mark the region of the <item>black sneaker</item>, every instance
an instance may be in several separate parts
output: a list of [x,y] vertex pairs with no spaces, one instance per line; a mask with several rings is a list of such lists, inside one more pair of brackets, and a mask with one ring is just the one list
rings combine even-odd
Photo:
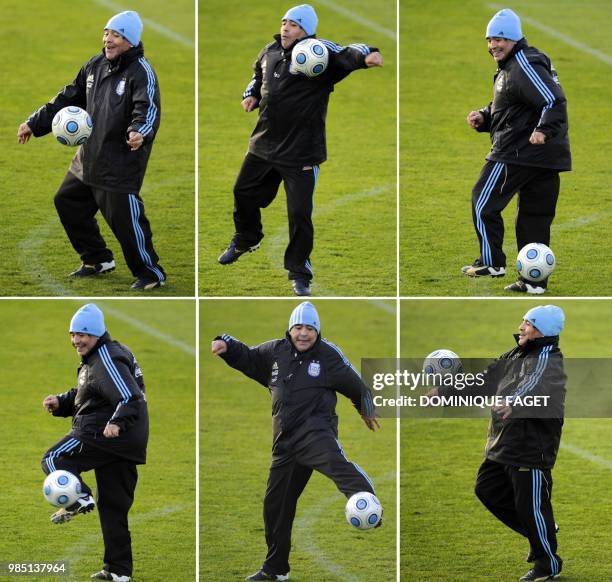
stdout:
[[310,281],[306,280],[298,279],[294,279],[296,280],[292,280],[292,284],[295,295],[300,296],[311,296],[311,288]]
[[91,495],[87,494],[80,497],[74,504],[64,508],[62,508],[53,514],[50,519],[52,523],[57,524],[65,523],[70,520],[75,516],[79,514],[84,514],[93,510],[95,506],[95,500]]
[[101,571],[91,575],[90,578],[93,579],[107,580],[117,582],[130,582],[130,577],[126,575],[118,575],[110,572],[103,569]]
[[131,285],[131,289],[137,289],[146,291],[155,289],[165,285],[165,281],[161,281],[156,278],[140,277]]
[[256,243],[255,245],[249,246],[243,249],[237,247],[235,239],[232,239],[229,245],[225,251],[218,257],[218,262],[223,265],[230,264],[238,260],[241,255],[248,252],[253,252],[260,247],[260,243]]
[[85,277],[98,275],[111,272],[115,269],[115,262],[116,261],[112,260],[108,262],[104,262],[93,264],[88,264],[82,263],[80,267],[74,271],[69,274],[69,276],[74,277]]
[[486,276],[497,277],[501,277],[505,276],[505,267],[496,267],[483,264],[482,259],[477,259],[473,264],[462,267],[461,271],[464,274],[471,277],[482,277]]
[[511,284],[504,287],[504,290],[509,291],[521,293],[534,294],[538,295],[545,293],[546,289],[543,287],[536,284],[531,284],[519,279],[516,282]]
[[248,580],[263,581],[268,580],[285,581],[289,579],[289,574],[270,574],[266,572],[262,569],[244,579]]
[[551,580],[560,578],[560,574],[555,574],[540,572],[535,568],[529,570],[526,574],[519,579],[519,582],[542,582],[547,580]]

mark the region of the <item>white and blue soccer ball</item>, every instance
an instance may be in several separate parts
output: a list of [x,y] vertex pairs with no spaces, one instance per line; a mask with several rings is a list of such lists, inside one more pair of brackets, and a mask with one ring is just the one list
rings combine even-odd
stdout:
[[463,372],[463,366],[460,357],[453,351],[445,349],[438,349],[427,355],[423,362],[423,372],[426,374],[438,374],[445,375],[449,374],[454,375]]
[[552,273],[556,265],[556,261],[554,253],[547,245],[540,243],[529,243],[522,248],[518,254],[517,261],[517,270],[520,276],[525,279],[532,282],[540,282],[548,278]]
[[93,128],[93,123],[91,118],[85,110],[76,106],[69,106],[60,110],[54,117],[52,123],[52,130],[53,134],[59,143],[66,146],[76,146],[84,144],[88,140]]
[[351,496],[347,502],[345,509],[346,518],[349,524],[359,529],[371,529],[377,526],[381,522],[383,510],[381,503],[375,495],[369,492],[360,492]]
[[64,470],[57,470],[52,472],[46,477],[43,487],[43,493],[46,500],[51,504],[58,507],[67,507],[75,503],[82,493],[80,481],[76,475]]
[[310,77],[315,77],[323,73],[327,69],[329,58],[329,53],[327,47],[320,41],[314,38],[310,38],[299,42],[293,47],[290,72],[294,74],[300,73]]

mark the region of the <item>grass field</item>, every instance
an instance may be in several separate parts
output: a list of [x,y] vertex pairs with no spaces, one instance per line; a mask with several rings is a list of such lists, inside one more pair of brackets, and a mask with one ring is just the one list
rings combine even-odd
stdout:
[[[482,460],[488,421],[484,419],[404,419],[401,423],[401,579],[461,581],[517,579],[530,568],[524,561],[528,548],[527,541],[506,528],[484,509],[473,493],[475,476]],[[609,523],[612,500],[609,487],[612,464],[611,419],[573,419],[566,419],[561,448],[553,474],[555,519],[560,526],[559,553],[564,560],[563,580],[574,581],[612,579],[612,567],[609,557],[612,550]],[[402,356],[420,357],[436,348],[449,347],[464,357],[494,357],[513,346],[512,334],[526,309],[535,303],[528,301],[405,301],[401,302]],[[565,310],[567,318],[560,345],[566,357],[611,357],[611,345],[601,343],[601,337],[607,335],[612,306],[610,301],[554,301]]]
[[[122,4],[101,0],[76,4],[68,1],[26,3],[8,0],[3,3],[4,26],[0,36],[4,45],[3,90],[0,100],[0,146],[4,154],[0,170],[1,191],[0,213],[6,222],[0,233],[0,275],[2,282],[0,294],[6,296],[135,295],[128,287],[134,279],[127,268],[119,245],[102,218],[104,236],[115,255],[117,270],[106,277],[82,281],[71,280],[66,276],[80,263],[58,219],[53,202],[53,197],[68,167],[75,150],[61,146],[50,136],[32,140],[24,146],[17,145],[16,137],[18,125],[74,78],[82,65],[100,49],[103,28],[110,16],[124,8]],[[135,0],[128,5],[145,19],[143,37],[146,56],[157,72],[161,91],[162,119],[141,193],[154,235],[154,244],[168,276],[167,287],[155,291],[155,295],[194,296],[194,202],[195,198],[194,165],[194,67],[193,2],[182,0],[173,3],[171,12],[161,0]],[[161,22],[164,29],[154,28]]]
[[[0,511],[3,517],[0,562],[49,561],[68,560],[71,577],[57,577],[58,581],[85,580],[102,566],[103,549],[97,512],[82,516],[63,526],[52,526],[48,517],[54,510],[42,497],[43,474],[40,467],[41,455],[71,429],[69,419],[53,418],[40,405],[47,394],[61,392],[75,385],[78,357],[70,345],[67,331],[71,316],[82,303],[73,300],[55,301],[28,301],[0,300],[3,371],[0,386],[2,409],[0,422],[3,450],[0,460]],[[145,378],[151,426],[147,464],[140,467],[134,505],[129,516],[133,548],[135,581],[193,580],[195,576],[195,387],[194,358],[195,352],[194,301],[157,301],[153,310],[150,302],[110,300],[97,303],[105,313],[107,327],[115,338],[129,346],[137,357]],[[94,473],[84,473],[84,479],[95,487]],[[39,580],[44,578],[23,577],[19,580]]]
[[[409,0],[401,3],[401,124],[400,128],[401,168],[400,257],[401,295],[458,296],[510,295],[502,287],[511,282],[517,249],[514,231],[515,200],[505,210],[506,233],[504,249],[507,256],[510,275],[502,279],[473,280],[461,275],[460,266],[471,263],[480,253],[471,218],[471,190],[491,145],[486,134],[474,133],[464,121],[469,111],[486,105],[491,100],[495,64],[487,52],[484,36],[488,19],[503,6],[472,0],[460,3],[448,0],[426,3]],[[557,269],[550,281],[550,294],[558,296],[609,296],[612,270],[607,235],[612,227],[611,196],[612,167],[608,155],[610,140],[607,122],[612,113],[607,80],[612,62],[612,4],[593,1],[546,1],[538,2],[517,1],[511,5],[523,19],[523,31],[530,43],[547,53],[555,65],[567,98],[574,171],[561,175],[561,191],[550,244],[557,257]],[[583,44],[580,49],[567,44],[573,41]],[[563,34],[554,37],[550,30]],[[550,27],[546,33],[540,25]],[[598,57],[587,50],[594,49]]]
[[[266,389],[243,376],[209,353],[209,340],[225,331],[251,345],[282,336],[296,301],[201,301],[201,437],[200,578],[208,580],[239,579],[256,570],[264,559],[266,550],[261,515],[271,448],[270,398]],[[395,421],[382,419],[380,432],[369,433],[347,399],[339,395],[337,408],[340,421],[339,438],[349,458],[359,463],[373,480],[385,510],[383,528],[360,533],[346,523],[343,510],[345,501],[332,482],[317,473],[313,476],[300,500],[294,525],[291,579],[296,581],[325,580],[332,581],[395,580],[395,548],[396,530],[395,507]],[[394,306],[391,302],[318,300],[315,304],[322,320],[322,334],[338,345],[357,368],[362,357],[382,357],[394,352],[395,322]],[[352,323],[350,332],[345,325],[349,319]]]
[[[362,42],[380,48],[385,60],[384,69],[357,71],[341,82],[331,96],[327,119],[328,161],[322,165],[314,203],[315,246],[311,259],[315,275],[312,293],[322,296],[395,296],[396,227],[396,149],[395,138],[396,116],[395,1],[377,2],[375,11],[369,2],[358,0],[350,3],[312,2],[319,16],[318,36],[343,44]],[[282,187],[275,202],[263,211],[264,239],[259,250],[229,267],[222,267],[215,261],[234,233],[232,188],[247,147],[257,113],[245,114],[240,106],[241,96],[252,74],[252,65],[261,49],[280,28],[280,20],[290,4],[277,1],[249,6],[247,18],[235,17],[245,11],[244,4],[236,0],[212,1],[200,3],[200,132],[199,147],[200,185],[200,291],[205,296],[291,296],[292,292],[283,267],[283,254],[288,240],[285,196]]]

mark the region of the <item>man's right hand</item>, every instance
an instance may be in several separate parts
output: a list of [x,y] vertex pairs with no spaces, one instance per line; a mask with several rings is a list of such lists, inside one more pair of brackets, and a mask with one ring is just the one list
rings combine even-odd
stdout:
[[211,344],[211,350],[214,355],[218,355],[218,356],[226,352],[227,352],[227,344],[225,341],[221,340],[213,340]]
[[468,124],[471,128],[476,129],[483,124],[485,120],[483,114],[479,111],[471,111],[468,115],[466,120]]
[[59,408],[59,400],[57,396],[53,395],[48,395],[43,401],[43,407],[50,413],[52,413]]
[[258,99],[252,96],[249,96],[242,101],[241,104],[245,112],[250,112],[254,110],[257,106],[258,104]]
[[19,144],[25,144],[29,140],[32,135],[32,131],[28,124],[24,122],[19,126],[17,136]]

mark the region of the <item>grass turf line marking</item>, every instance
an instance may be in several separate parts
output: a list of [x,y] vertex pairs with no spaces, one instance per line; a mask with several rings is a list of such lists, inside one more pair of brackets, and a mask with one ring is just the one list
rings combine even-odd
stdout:
[[343,7],[335,2],[328,0],[315,0],[315,4],[323,6],[365,27],[370,29],[395,41],[397,37],[395,32],[376,23],[364,17],[357,14],[349,9]]
[[[606,54],[566,35],[536,20],[526,16],[521,15],[521,20],[549,35],[567,44],[580,51],[588,54],[609,65],[612,65],[612,56]],[[504,6],[497,4],[487,4],[487,7],[492,9],[499,10],[504,8]]]
[[[362,582],[363,578],[358,577],[354,573],[350,573],[345,570],[338,564],[330,560],[326,559],[324,552],[318,547],[312,534],[313,527],[316,521],[320,519],[321,515],[327,508],[330,505],[338,502],[339,494],[335,494],[326,498],[315,505],[308,506],[303,516],[299,518],[295,521],[294,530],[298,532],[300,537],[295,542],[296,546],[310,556],[316,564],[339,579],[348,582]],[[374,480],[377,484],[396,480],[396,472],[390,472],[383,476]]]
[[[194,41],[154,21],[147,18],[141,18],[144,24],[166,37],[184,46],[191,48],[195,47]],[[95,0],[96,3],[101,6],[107,8],[115,13],[123,11],[127,9],[107,0]]]
[[560,445],[562,449],[567,451],[572,454],[581,458],[592,462],[609,469],[612,469],[612,461],[591,453],[592,452],[587,451],[569,443],[565,443],[562,441]]

